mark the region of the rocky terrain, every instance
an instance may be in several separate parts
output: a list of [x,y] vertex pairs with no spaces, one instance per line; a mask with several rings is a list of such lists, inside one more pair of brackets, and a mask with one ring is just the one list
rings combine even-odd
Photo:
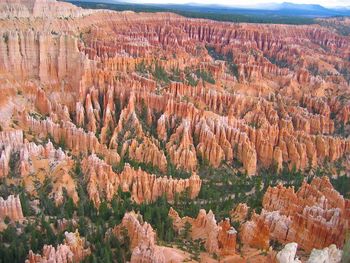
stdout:
[[340,32],[339,27],[348,24],[348,19],[322,19],[321,25],[288,25],[229,23],[200,19],[185,18],[171,13],[139,13],[81,9],[71,4],[52,0],[5,0],[0,5],[0,262],[308,262],[338,262],[349,259],[350,179],[350,88],[350,37]]

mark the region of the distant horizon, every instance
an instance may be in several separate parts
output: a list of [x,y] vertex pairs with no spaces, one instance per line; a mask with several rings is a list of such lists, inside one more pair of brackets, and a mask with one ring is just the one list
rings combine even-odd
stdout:
[[[260,6],[267,5],[280,4],[286,2],[296,4],[316,5],[320,5],[327,8],[346,7],[350,7],[350,0],[334,0],[330,2],[329,0],[250,0],[249,3],[243,4],[241,0],[221,0],[218,4],[218,1],[212,0],[168,0],[164,1],[160,0],[126,0],[126,2],[142,4],[189,4],[212,5],[217,5],[234,7],[247,8],[262,7]],[[118,0],[115,1],[118,2]]]

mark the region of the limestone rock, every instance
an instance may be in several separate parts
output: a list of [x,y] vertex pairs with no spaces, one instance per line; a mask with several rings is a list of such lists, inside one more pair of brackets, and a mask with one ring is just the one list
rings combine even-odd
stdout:
[[322,262],[326,263],[327,262],[332,263],[336,263],[341,262],[342,258],[342,251],[338,249],[337,248],[334,244],[331,245],[321,250],[315,249],[312,250],[308,260],[307,263],[311,263]]
[[0,199],[0,219],[3,220],[7,217],[11,220],[14,221],[18,221],[24,219],[20,200],[19,196],[15,196],[11,195],[6,199],[4,200],[1,196]]
[[280,263],[301,263],[301,261],[299,259],[295,258],[298,244],[296,243],[289,243],[285,245],[285,246],[282,250],[277,253],[277,261]]

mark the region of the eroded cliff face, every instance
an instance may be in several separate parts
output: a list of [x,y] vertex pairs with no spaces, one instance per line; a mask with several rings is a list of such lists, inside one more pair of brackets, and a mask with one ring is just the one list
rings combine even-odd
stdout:
[[[34,106],[44,115],[55,111],[58,116],[60,107],[67,107],[66,116],[76,125],[101,136],[101,142],[113,148],[122,147],[121,154],[139,162],[149,163],[164,172],[167,166],[166,154],[160,146],[160,141],[164,142],[171,161],[176,167],[191,171],[198,169],[198,156],[216,168],[224,162],[240,161],[249,175],[255,175],[258,168],[276,165],[280,169],[285,162],[291,168],[303,169],[316,166],[326,160],[335,161],[350,152],[349,139],[333,136],[339,127],[348,122],[347,105],[329,96],[326,90],[332,90],[337,96],[346,93],[347,85],[336,72],[342,67],[319,53],[319,58],[324,64],[320,65],[310,59],[311,48],[300,44],[301,40],[310,41],[316,37],[311,45],[327,45],[330,55],[342,61],[340,53],[349,47],[347,40],[324,29],[314,30],[310,27],[287,26],[289,36],[288,40],[282,40],[285,34],[279,26],[230,25],[226,33],[220,23],[210,22],[206,27],[194,20],[171,16],[161,16],[153,20],[148,15],[141,19],[143,24],[136,27],[133,39],[140,39],[131,43],[130,25],[115,13],[115,23],[120,23],[120,32],[114,41],[109,36],[94,29],[82,34],[80,39],[70,34],[38,33],[34,31],[4,32],[2,38],[1,69],[20,79],[35,79],[57,87],[38,92],[39,100]],[[138,67],[141,62],[155,70],[151,60],[158,45],[162,47],[165,58],[171,50],[177,57],[156,62],[167,71],[175,67],[180,70],[185,67],[208,71],[214,76],[215,84],[200,81],[195,87],[188,86],[186,75],[179,75],[178,80],[163,87],[160,94],[151,74],[141,74]],[[232,59],[226,65],[213,61],[203,45],[208,44],[218,55]],[[331,75],[326,78],[322,74],[301,80],[300,71],[309,76],[312,67]],[[226,69],[232,64],[237,65],[238,78],[231,78]],[[159,33],[156,29],[161,19],[168,21],[167,27]],[[76,18],[77,25],[72,23],[73,32],[77,31],[78,24],[85,22],[87,17]],[[107,32],[112,31],[112,24],[96,21]],[[155,126],[159,136],[154,137],[144,125]],[[189,47],[195,44],[204,47],[195,54]],[[295,66],[291,68],[278,67],[283,60]],[[137,23],[136,14],[124,14],[128,17]],[[295,54],[303,55],[303,60],[293,61]],[[142,35],[144,25],[148,25],[147,34]],[[147,53],[135,51],[146,46]],[[253,51],[246,55],[248,45]],[[256,32],[266,30],[265,35]],[[132,56],[121,56],[123,52]],[[136,70],[137,74],[126,74]],[[104,43],[97,40],[104,37]],[[135,133],[125,131],[131,128]],[[64,92],[71,96],[63,97]],[[100,12],[102,18],[106,12]]]
[[[315,25],[296,26],[290,25],[237,24],[186,18],[170,13],[157,14],[80,9],[71,4],[47,0],[8,0],[0,3],[0,178],[24,187],[33,200],[38,197],[37,184],[48,180],[52,183],[47,194],[56,206],[63,206],[68,195],[77,207],[83,194],[98,209],[103,201],[111,201],[119,191],[130,192],[132,201],[139,205],[152,203],[163,196],[174,205],[177,196],[185,195],[195,200],[207,178],[200,178],[202,169],[229,167],[252,176],[261,176],[260,170],[274,167],[278,172],[284,168],[304,171],[327,165],[344,163],[350,152],[349,126],[350,110],[348,69],[350,65],[350,39],[325,26]],[[305,182],[298,191],[280,185],[268,188],[263,200],[263,211],[250,214],[248,205],[240,204],[230,215],[232,220],[225,219],[217,223],[213,213],[200,210],[197,218],[181,217],[173,208],[169,212],[175,231],[181,234],[186,224],[192,225],[191,240],[205,240],[206,258],[215,253],[229,260],[274,261],[276,252],[269,250],[267,256],[244,253],[243,258],[237,255],[237,234],[244,248],[269,249],[271,239],[286,244],[295,241],[301,249],[311,253],[310,262],[323,258],[339,258],[338,251],[332,244],[342,248],[350,214],[350,202],[335,191],[327,179],[318,177],[309,184]],[[132,251],[131,262],[181,262],[191,256],[181,250],[156,245],[156,231],[133,212],[125,214],[121,224],[111,231],[119,238],[127,227]],[[41,254],[28,253],[28,262],[79,261],[89,254],[77,233],[67,233],[65,244],[54,247],[46,245]],[[11,223],[24,219],[19,197],[11,195],[5,200],[0,197],[0,219],[10,218]],[[277,260],[295,262],[296,245],[290,245],[277,255]],[[243,223],[238,232],[231,226],[232,221]]]
[[38,79],[42,82],[48,84],[55,84],[60,85],[63,80],[69,81],[69,85],[76,86],[79,84],[80,77],[89,63],[83,54],[78,51],[78,41],[75,37],[62,33],[40,32],[28,29],[21,31],[10,31],[1,33],[0,42],[0,70],[7,72],[18,79]]
[[253,214],[252,219],[243,224],[241,234],[243,242],[256,247],[266,248],[269,244],[269,240],[276,240],[282,243],[295,242],[306,251],[310,252],[313,248],[322,249],[334,244],[338,247],[342,247],[345,239],[345,234],[348,228],[349,212],[349,200],[344,198],[336,191],[330,183],[328,177],[314,178],[310,184],[305,182],[296,193],[293,188],[287,188],[281,185],[274,187],[269,187],[263,199],[263,209],[261,214]]
[[36,0],[32,1],[22,0],[4,0],[0,5],[0,16],[2,19],[17,18],[33,18],[38,17],[42,18],[57,17],[76,17],[86,15],[94,12],[91,10],[84,10],[75,6],[71,4],[67,3],[58,2],[54,0]]

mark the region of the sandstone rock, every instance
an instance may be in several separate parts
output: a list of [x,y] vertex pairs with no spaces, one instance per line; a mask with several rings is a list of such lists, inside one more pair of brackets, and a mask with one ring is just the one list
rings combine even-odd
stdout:
[[[0,121],[1,125],[0,140],[0,177],[6,177],[10,172],[9,162],[12,154],[20,154],[16,168],[28,190],[33,190],[31,178],[52,178],[54,183],[51,195],[59,205],[63,200],[63,188],[76,203],[78,199],[74,181],[70,174],[75,158],[84,158],[83,168],[90,198],[97,207],[103,201],[112,199],[120,186],[123,191],[130,191],[133,199],[137,203],[151,202],[164,194],[170,202],[176,194],[189,190],[191,199],[198,195],[202,181],[194,172],[188,180],[159,177],[127,166],[118,174],[111,168],[120,162],[121,157],[158,168],[162,174],[166,173],[168,164],[193,172],[198,169],[198,157],[215,168],[236,162],[251,176],[259,174],[259,169],[276,165],[279,171],[285,166],[302,170],[322,166],[327,159],[332,163],[350,154],[350,139],[346,137],[350,115],[349,90],[345,72],[349,67],[350,39],[321,24],[300,26],[290,25],[239,24],[187,18],[168,13],[151,14],[80,9],[71,4],[48,0],[7,0],[0,3],[0,68],[1,76]],[[240,234],[247,245],[266,248],[270,239],[284,243],[297,242],[303,250],[322,249],[334,243],[341,248],[350,212],[350,202],[337,194],[326,179],[316,179],[310,184],[305,184],[297,191],[280,186],[268,189],[263,202],[264,208],[260,215],[253,214],[252,220],[244,223]],[[226,219],[217,224],[212,213],[201,212],[197,219],[180,219],[174,214],[180,229],[184,221],[191,221],[197,236],[205,237],[207,250],[230,256],[235,246],[235,236]],[[133,260],[161,262],[171,257],[173,250],[168,248],[148,249],[149,245],[142,243],[133,250]],[[163,83],[147,70],[155,71],[156,63],[168,74],[178,71],[177,82]],[[63,246],[59,248],[46,248],[49,254],[61,254],[63,258],[71,259],[70,249]],[[241,206],[233,212],[233,217],[245,222],[247,207]],[[211,73],[216,83],[210,83],[197,76],[196,70]],[[33,142],[48,139],[66,149],[55,149],[50,142],[45,146]],[[342,25],[349,26],[348,19],[325,21]],[[214,51],[228,61],[217,61],[208,50]],[[189,76],[198,81],[198,84],[190,83]],[[143,71],[141,62],[147,67]]]
[[[58,83],[64,79],[72,81],[73,86],[79,84],[79,77],[84,73],[84,66],[87,62],[85,56],[78,51],[77,39],[71,36],[62,34],[56,35],[49,33],[35,32],[28,29],[28,31],[10,32],[2,32],[1,36],[0,46],[2,50],[8,49],[10,52],[0,52],[0,68],[9,72],[20,79],[32,78],[34,77],[39,79],[44,83]],[[76,74],[70,74],[70,72],[76,72]]]
[[18,149],[19,146],[23,144],[23,132],[19,130],[16,130],[12,131],[6,131],[0,132],[0,149],[1,147],[0,154],[0,177],[4,177],[8,175],[10,167],[9,166],[11,155],[14,149]]

